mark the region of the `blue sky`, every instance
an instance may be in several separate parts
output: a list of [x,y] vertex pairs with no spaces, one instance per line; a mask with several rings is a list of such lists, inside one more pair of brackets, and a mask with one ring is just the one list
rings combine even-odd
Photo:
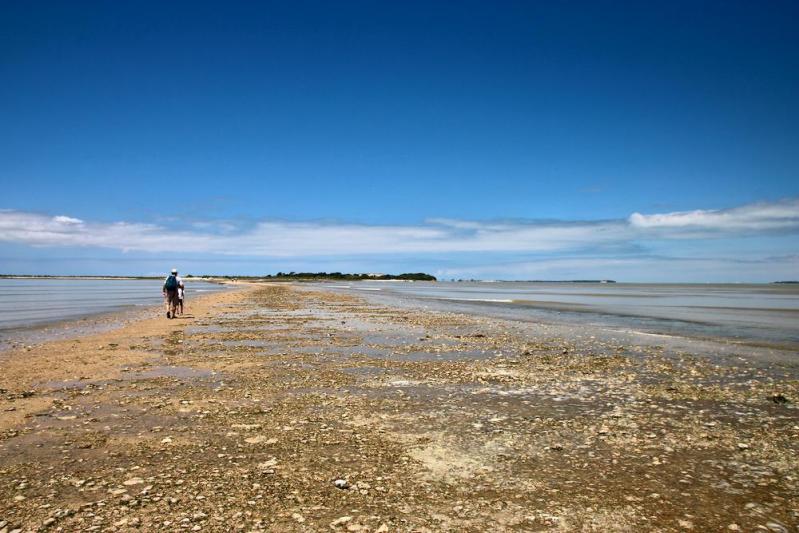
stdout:
[[257,274],[281,270],[428,271],[440,276],[517,279],[610,278],[634,281],[766,281],[799,277],[799,36],[795,29],[799,3],[717,2],[283,2],[279,3],[3,2],[0,14],[0,273],[151,274],[176,265],[186,272]]

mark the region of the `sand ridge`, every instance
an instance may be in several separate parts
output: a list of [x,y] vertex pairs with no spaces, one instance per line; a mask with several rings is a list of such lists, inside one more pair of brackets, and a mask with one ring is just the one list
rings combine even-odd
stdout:
[[71,341],[50,343],[3,358],[0,409],[0,527],[109,531],[146,530],[229,531],[497,531],[772,530],[795,528],[799,522],[799,418],[795,404],[799,388],[796,378],[746,364],[721,366],[691,355],[664,357],[655,349],[552,338],[531,338],[507,321],[448,313],[421,312],[369,304],[356,297],[326,292],[313,285],[268,284],[207,296],[192,303],[193,318],[169,321],[157,315],[115,331]]

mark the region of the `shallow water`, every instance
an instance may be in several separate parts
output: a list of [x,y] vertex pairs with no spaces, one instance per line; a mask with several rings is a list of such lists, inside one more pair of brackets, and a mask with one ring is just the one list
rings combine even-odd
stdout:
[[638,284],[612,283],[472,282],[405,283],[401,282],[362,282],[351,284],[325,284],[327,288],[357,292],[371,300],[393,303],[411,302],[438,310],[466,311],[493,316],[561,324],[576,324],[611,327],[641,333],[708,338],[719,338],[747,343],[772,345],[799,350],[799,285],[773,284]]
[[[161,290],[162,284],[161,280],[101,280],[55,279],[0,279],[0,331],[28,327],[104,313],[121,309],[157,305],[163,302]],[[186,302],[189,306],[192,298],[203,293],[224,290],[225,286],[212,283],[196,281],[186,281]]]

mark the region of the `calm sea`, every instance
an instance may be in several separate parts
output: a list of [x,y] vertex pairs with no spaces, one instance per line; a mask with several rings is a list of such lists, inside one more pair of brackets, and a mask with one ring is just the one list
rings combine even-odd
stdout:
[[[116,280],[0,279],[0,337],[3,331],[41,325],[52,322],[67,320],[124,309],[156,305],[163,302],[161,291],[162,280]],[[226,289],[223,285],[197,281],[186,281],[186,297],[188,305],[193,295]]]
[[799,285],[783,284],[650,284],[604,283],[454,282],[363,282],[350,284],[325,284],[330,288],[357,292],[387,303],[406,303],[444,310],[452,310],[557,324],[579,324],[609,327],[654,334],[709,338],[721,338],[747,343],[772,345],[790,349],[799,349]]

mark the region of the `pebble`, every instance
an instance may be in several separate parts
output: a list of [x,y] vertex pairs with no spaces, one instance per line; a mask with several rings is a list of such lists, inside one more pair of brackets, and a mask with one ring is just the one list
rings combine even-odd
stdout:
[[334,484],[337,488],[342,489],[348,489],[350,485],[349,482],[343,479],[335,479]]
[[262,443],[273,444],[277,442],[277,439],[272,438],[267,440],[267,437],[260,435],[257,436],[251,437],[245,439],[245,442],[249,444],[257,444]]
[[330,525],[332,527],[336,527],[348,523],[346,522],[350,522],[353,518],[352,516],[343,516],[331,522]]
[[772,521],[766,522],[766,527],[771,531],[777,533],[789,533],[789,531],[786,527],[781,524]]

